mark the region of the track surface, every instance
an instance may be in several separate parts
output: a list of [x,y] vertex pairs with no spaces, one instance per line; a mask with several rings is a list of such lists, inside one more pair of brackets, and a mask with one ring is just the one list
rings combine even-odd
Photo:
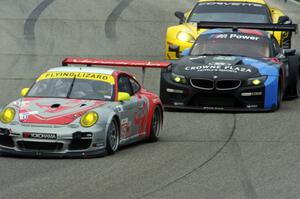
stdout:
[[[217,198],[240,199],[270,198],[274,199],[291,198],[298,198],[300,194],[300,156],[300,125],[299,121],[300,99],[283,103],[281,110],[274,113],[243,114],[189,113],[166,113],[165,125],[160,141],[154,144],[138,144],[120,150],[115,155],[96,159],[69,159],[65,160],[47,159],[29,159],[0,157],[0,199],[25,198],[185,198]],[[63,58],[70,55],[75,56],[163,60],[165,27],[178,22],[172,13],[177,10],[185,10],[193,6],[194,1],[183,1],[176,3],[172,0],[127,0],[2,0],[0,4],[0,56],[1,60],[0,77],[1,104],[5,104],[10,100],[17,97],[20,88],[28,86],[36,76],[49,67],[58,66]],[[300,22],[299,5],[273,0],[271,4],[281,8],[293,18],[296,23]],[[159,70],[148,70],[145,86],[157,92],[159,87]],[[296,35],[295,40],[296,48],[300,50],[300,36]],[[140,70],[130,70],[139,76]]]

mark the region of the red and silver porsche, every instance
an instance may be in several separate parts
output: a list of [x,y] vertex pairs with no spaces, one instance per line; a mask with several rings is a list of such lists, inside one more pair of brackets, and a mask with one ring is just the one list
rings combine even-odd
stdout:
[[[82,66],[64,66],[51,69],[40,75],[32,86],[21,91],[22,98],[16,100],[8,104],[2,111],[0,115],[0,152],[6,154],[35,156],[76,157],[88,157],[101,155],[105,153],[112,154],[121,146],[144,139],[154,142],[158,140],[163,122],[163,110],[161,102],[157,95],[146,90],[142,86],[131,74],[109,68],[101,68]],[[167,68],[169,63],[165,62],[154,62],[74,58],[68,58],[63,61],[63,65],[76,64],[92,66],[93,65],[137,67]]]

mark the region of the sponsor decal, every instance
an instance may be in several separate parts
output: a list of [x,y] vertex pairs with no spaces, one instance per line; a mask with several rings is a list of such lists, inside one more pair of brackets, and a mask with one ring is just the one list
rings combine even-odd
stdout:
[[247,7],[245,6],[252,7],[262,7],[262,5],[253,3],[248,3],[232,2],[209,2],[205,3],[202,3],[198,5],[201,6],[212,6],[216,5],[225,6],[243,6]]
[[214,59],[212,60],[219,61],[233,61],[237,58],[230,56],[216,56],[212,58]]
[[24,120],[28,119],[28,116],[31,115],[38,114],[38,111],[30,111],[32,112],[28,112],[20,113],[19,116],[20,120]]
[[124,109],[122,105],[118,105],[117,107],[116,105],[116,111],[121,113],[122,111],[123,113]]
[[227,39],[244,40],[248,40],[257,41],[261,38],[260,37],[252,35],[248,35],[238,34],[233,33],[231,34],[214,34],[208,38],[211,39]]
[[113,84],[115,83],[114,79],[115,78],[111,75],[102,74],[96,73],[78,72],[45,72],[47,73],[43,73],[37,80],[38,81],[46,79],[65,78],[73,78],[91,80],[101,81]]
[[125,118],[121,120],[121,136],[122,138],[126,138],[130,136],[131,134],[131,129],[130,131],[131,127],[131,124],[128,120],[128,118]]
[[203,107],[204,110],[224,110],[224,107]]
[[258,105],[254,104],[250,104],[245,106],[250,109],[253,108],[258,108]]
[[186,66],[185,69],[187,71],[205,72],[226,72],[237,73],[239,72],[250,73],[252,72],[250,68],[246,68],[241,66],[221,65],[204,65],[200,66]]
[[50,139],[52,140],[57,139],[57,135],[56,134],[48,133],[38,133],[24,132],[23,135],[24,138],[40,139]]

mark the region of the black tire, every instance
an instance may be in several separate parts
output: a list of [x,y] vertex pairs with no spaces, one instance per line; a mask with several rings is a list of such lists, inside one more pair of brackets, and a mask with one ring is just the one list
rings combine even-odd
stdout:
[[114,118],[111,122],[109,126],[107,131],[106,142],[106,149],[108,154],[112,154],[116,152],[119,146],[120,136],[120,132],[118,123],[116,119]]
[[285,98],[296,98],[299,96],[300,90],[300,78],[299,74],[300,70],[299,71],[300,63],[300,58],[298,54],[297,55],[291,56],[288,57],[288,63],[289,67],[288,76],[288,83],[285,94]]
[[162,109],[158,106],[156,106],[154,110],[151,122],[150,134],[149,139],[150,142],[154,142],[158,141],[161,129],[162,129],[163,118],[163,114]]

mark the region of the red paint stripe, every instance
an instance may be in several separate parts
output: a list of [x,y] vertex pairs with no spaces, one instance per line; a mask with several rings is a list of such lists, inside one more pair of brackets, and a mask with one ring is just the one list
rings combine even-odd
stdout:
[[66,66],[69,64],[91,65],[113,66],[135,67],[150,68],[166,68],[172,64],[170,62],[150,61],[130,60],[119,60],[107,59],[87,58],[67,58],[63,60],[62,65]]

